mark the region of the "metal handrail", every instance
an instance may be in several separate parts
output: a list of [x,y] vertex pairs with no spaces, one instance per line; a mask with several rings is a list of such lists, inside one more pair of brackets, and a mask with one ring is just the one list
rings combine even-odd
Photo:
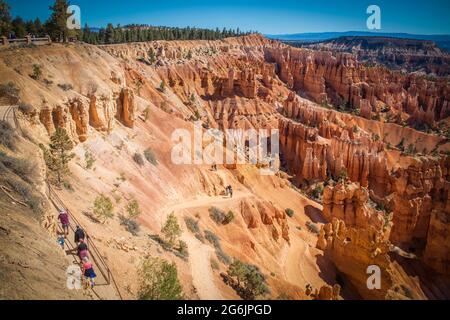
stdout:
[[[123,299],[114,277],[111,271],[103,257],[92,239],[88,234],[85,229],[70,211],[54,190],[48,181],[46,181],[48,188],[48,194],[49,198],[55,207],[59,210],[64,209],[68,214],[71,220],[77,225],[81,227],[85,232],[87,241],[87,245],[91,254],[91,256],[105,279],[108,285],[112,283],[116,290],[121,300]],[[71,231],[75,233],[75,229],[73,225],[74,224],[70,224]]]

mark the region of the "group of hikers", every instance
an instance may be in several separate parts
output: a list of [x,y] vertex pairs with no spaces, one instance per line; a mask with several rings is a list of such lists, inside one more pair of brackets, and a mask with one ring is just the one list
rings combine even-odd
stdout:
[[[96,275],[93,268],[93,265],[89,258],[89,250],[86,241],[86,233],[80,226],[76,226],[76,229],[74,233],[74,241],[77,247],[67,253],[72,253],[76,252],[81,261],[82,270],[85,280],[85,286],[90,285],[92,289],[95,285],[95,281]],[[64,210],[60,210],[58,218],[62,226],[63,234],[59,235],[58,240],[57,240],[63,250],[65,247],[65,240],[69,233],[70,222],[68,213]]]

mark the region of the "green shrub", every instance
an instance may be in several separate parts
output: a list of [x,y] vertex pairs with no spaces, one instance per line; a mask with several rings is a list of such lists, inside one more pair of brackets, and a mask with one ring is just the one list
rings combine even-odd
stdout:
[[18,103],[20,90],[13,82],[7,82],[9,83],[0,84],[0,98],[6,99],[9,103],[15,104]]
[[138,204],[137,200],[133,199],[127,204],[126,209],[128,216],[131,219],[136,219],[141,213],[139,203]]
[[32,211],[37,214],[41,214],[43,212],[42,201],[42,196],[34,191],[34,189],[27,183],[18,177],[13,175],[9,175],[4,179],[9,187],[20,195],[25,203],[29,206]]
[[230,223],[234,220],[234,216],[235,217],[233,212],[231,211],[229,211],[226,215],[224,220],[223,223],[224,225],[225,223],[225,225]]
[[159,258],[149,258],[142,261],[138,274],[140,286],[138,296],[140,300],[179,300],[183,299],[182,287],[179,281],[177,273],[177,268],[174,263],[170,263],[163,259]]
[[84,158],[85,156],[86,169],[91,169],[95,163],[95,158],[91,151],[88,149],[86,149],[85,151]]
[[11,157],[7,155],[3,152],[0,152],[0,163],[6,168],[7,168],[22,179],[27,182],[32,183],[33,179],[36,175],[36,165],[28,160],[27,159],[23,159]]
[[306,224],[307,229],[312,233],[317,234],[321,233],[320,232],[320,231],[317,225],[309,221],[307,221]]
[[33,73],[29,76],[35,80],[39,80],[41,78],[42,74],[42,70],[40,65],[38,64],[34,64],[33,67]]
[[167,218],[167,219],[161,231],[172,246],[175,242],[176,239],[180,236],[182,232],[181,228],[178,223],[177,219],[174,213],[172,212]]
[[110,198],[103,195],[100,195],[95,199],[94,204],[94,213],[99,219],[103,219],[103,224],[108,219],[112,218],[114,215],[114,211],[113,213],[114,208],[113,204]]
[[220,265],[219,265],[218,261],[213,258],[212,258],[210,262],[211,266],[212,269],[214,270],[218,270],[220,269]]
[[144,164],[144,160],[141,154],[136,152],[133,156],[133,160],[140,166],[143,166]]
[[270,292],[265,278],[258,267],[254,265],[244,263],[236,258],[229,266],[227,272],[230,277],[234,277],[237,281],[240,288],[239,293],[241,297],[247,300],[254,300],[257,296],[262,296]]
[[18,107],[19,111],[26,115],[30,115],[31,114],[35,111],[34,107],[29,104],[24,103],[20,103]]
[[70,84],[65,83],[63,84],[58,84],[58,87],[62,89],[64,91],[66,91],[73,90],[73,86]]
[[211,207],[209,210],[210,215],[211,219],[217,223],[219,225],[223,224],[226,218],[226,217],[225,213],[221,210],[215,207]]
[[1,144],[10,149],[14,151],[16,147],[15,138],[16,136],[14,130],[8,122],[1,120],[0,121],[0,144]]
[[294,210],[293,210],[289,208],[287,208],[286,210],[285,208],[285,213],[290,217],[292,218],[294,215]]
[[134,220],[121,215],[120,217],[119,215],[120,223],[121,225],[125,226],[127,231],[131,233],[133,236],[137,236],[140,230],[140,227],[138,223]]
[[184,220],[187,227],[191,232],[195,234],[200,232],[200,230],[199,226],[198,221],[193,218],[189,217],[185,217]]
[[153,165],[156,166],[158,163],[158,161],[157,161],[153,151],[152,152],[151,148],[147,148],[144,152],[144,156],[147,160],[149,162]]
[[149,235],[149,238],[156,242],[166,251],[172,251],[172,245],[168,242],[163,239],[158,235],[156,234],[152,234],[154,235]]

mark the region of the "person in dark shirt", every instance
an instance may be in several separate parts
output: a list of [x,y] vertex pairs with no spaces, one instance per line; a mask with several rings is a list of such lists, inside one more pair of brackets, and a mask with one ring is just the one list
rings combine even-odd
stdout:
[[77,226],[76,229],[74,236],[74,239],[75,243],[79,243],[81,239],[82,240],[85,240],[86,236],[84,230],[79,226]]

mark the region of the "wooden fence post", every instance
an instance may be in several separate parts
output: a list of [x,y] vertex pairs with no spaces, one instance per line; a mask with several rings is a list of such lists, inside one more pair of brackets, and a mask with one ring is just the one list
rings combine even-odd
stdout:
[[2,41],[2,45],[3,45],[7,46],[9,43],[8,38],[4,36],[1,37]]

